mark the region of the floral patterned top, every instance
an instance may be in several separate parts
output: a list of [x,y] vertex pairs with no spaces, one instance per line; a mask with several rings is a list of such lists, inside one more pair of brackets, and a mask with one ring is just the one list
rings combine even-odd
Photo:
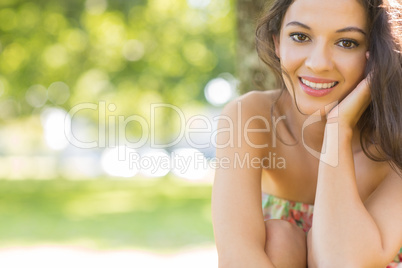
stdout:
[[[282,219],[297,225],[301,228],[306,232],[309,231],[312,225],[313,215],[313,205],[300,202],[291,201],[273,196],[266,193],[262,193],[262,207],[264,218],[265,220],[272,219]],[[402,247],[398,254],[394,259],[386,268],[391,268],[402,267]]]

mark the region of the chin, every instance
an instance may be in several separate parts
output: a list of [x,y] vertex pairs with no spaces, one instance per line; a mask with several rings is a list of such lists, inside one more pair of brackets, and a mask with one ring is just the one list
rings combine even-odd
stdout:
[[319,101],[320,100],[310,100],[299,96],[293,100],[296,108],[301,114],[306,115],[310,115],[317,114],[319,111],[322,117],[323,116],[327,114],[333,107],[339,103],[338,100],[328,101],[328,100],[324,102],[323,100]]

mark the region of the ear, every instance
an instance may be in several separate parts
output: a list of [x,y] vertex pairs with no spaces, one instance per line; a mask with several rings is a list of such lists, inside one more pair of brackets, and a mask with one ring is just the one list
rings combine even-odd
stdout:
[[279,40],[279,36],[277,35],[272,35],[273,40],[274,42],[275,48],[275,52],[277,57],[280,58],[280,51]]

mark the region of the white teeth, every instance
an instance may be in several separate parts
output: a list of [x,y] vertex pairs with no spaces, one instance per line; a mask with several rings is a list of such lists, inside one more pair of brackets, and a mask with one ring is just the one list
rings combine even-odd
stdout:
[[331,88],[335,86],[337,82],[327,83],[317,83],[311,82],[302,78],[301,79],[302,83],[310,87],[311,88],[318,90],[321,89],[326,89]]

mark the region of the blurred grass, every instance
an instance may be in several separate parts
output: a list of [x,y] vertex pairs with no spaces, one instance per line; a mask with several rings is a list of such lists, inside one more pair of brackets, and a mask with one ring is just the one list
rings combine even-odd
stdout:
[[46,243],[89,246],[101,249],[133,248],[157,251],[172,251],[191,246],[213,244],[213,235],[210,211],[210,200],[211,186],[186,182],[167,177],[162,179],[154,180],[135,179],[123,180],[100,179],[94,180],[68,180],[58,179],[45,181],[25,180],[20,181],[0,180],[0,246],[31,245]]

